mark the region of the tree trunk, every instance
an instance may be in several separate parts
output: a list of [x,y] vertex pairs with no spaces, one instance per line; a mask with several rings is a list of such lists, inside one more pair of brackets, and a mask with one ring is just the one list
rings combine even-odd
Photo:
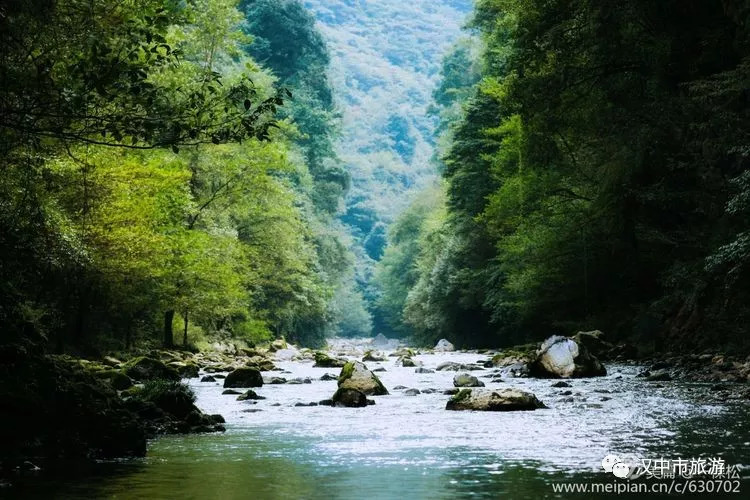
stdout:
[[174,345],[172,324],[175,312],[174,310],[167,310],[164,314],[164,347],[170,348]]
[[186,309],[183,316],[184,321],[183,340],[183,346],[186,347],[188,343],[188,310]]

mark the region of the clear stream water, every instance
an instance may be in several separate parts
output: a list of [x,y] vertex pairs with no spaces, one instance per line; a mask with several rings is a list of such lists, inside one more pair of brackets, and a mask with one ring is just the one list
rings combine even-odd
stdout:
[[[189,380],[197,395],[197,403],[205,412],[222,414],[227,420],[227,433],[163,437],[152,441],[146,458],[102,464],[82,475],[27,483],[14,493],[25,498],[235,499],[239,498],[370,499],[415,498],[535,498],[572,496],[553,492],[552,482],[612,482],[617,479],[601,470],[601,459],[608,454],[648,458],[722,457],[729,464],[745,465],[742,482],[743,495],[750,491],[750,407],[747,402],[704,402],[711,385],[674,382],[657,384],[637,378],[638,366],[609,365],[607,377],[571,380],[572,388],[554,388],[550,380],[505,378],[503,382],[490,383],[491,370],[471,372],[489,387],[516,387],[533,392],[550,408],[529,412],[446,412],[444,389],[452,387],[453,371],[417,375],[414,368],[395,367],[393,357],[383,363],[367,363],[369,368],[385,367],[387,371],[378,374],[392,395],[375,397],[376,405],[365,408],[295,407],[295,403],[315,402],[331,397],[337,382],[318,380],[325,373],[339,374],[337,369],[314,368],[311,362],[277,362],[278,367],[289,373],[269,372],[265,376],[311,377],[312,384],[265,385],[255,391],[268,399],[257,401],[236,401],[236,396],[222,395],[222,385]],[[418,354],[414,359],[433,369],[444,360],[470,364],[489,357],[475,353]],[[437,393],[408,396],[393,388],[400,385],[420,389],[438,388]]]

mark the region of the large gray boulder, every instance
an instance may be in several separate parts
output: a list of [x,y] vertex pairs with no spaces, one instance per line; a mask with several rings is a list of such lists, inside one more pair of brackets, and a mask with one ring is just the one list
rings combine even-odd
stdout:
[[437,343],[434,349],[434,351],[439,352],[450,352],[455,350],[455,346],[446,339],[440,339]]
[[531,367],[532,374],[539,377],[562,378],[589,377],[606,375],[606,370],[600,361],[588,351],[586,347],[578,344],[575,340],[561,336],[552,336],[543,342]]
[[357,361],[347,362],[341,371],[338,381],[338,385],[340,389],[353,389],[361,392],[367,395],[385,395],[389,394],[387,390],[379,379],[373,372],[368,369],[364,363]]
[[451,398],[446,405],[447,410],[504,411],[512,411],[533,410],[546,407],[534,394],[525,391],[509,388],[496,390],[486,389],[462,389]]
[[478,378],[467,373],[454,376],[453,383],[455,387],[484,387],[485,384],[478,379]]

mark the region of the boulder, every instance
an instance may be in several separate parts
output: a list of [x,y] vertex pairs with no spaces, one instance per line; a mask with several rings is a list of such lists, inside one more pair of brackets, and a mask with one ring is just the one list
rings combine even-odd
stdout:
[[252,400],[261,400],[266,398],[264,397],[259,395],[254,391],[250,389],[248,389],[248,390],[237,397],[238,402],[239,401]]
[[570,383],[563,381],[559,381],[559,382],[554,383],[550,386],[554,388],[572,387]]
[[365,394],[358,390],[350,388],[340,387],[335,393],[332,398],[333,406],[342,407],[364,407],[368,405],[367,399]]
[[439,352],[451,352],[455,350],[455,346],[446,339],[440,339],[437,343],[434,349],[434,351]]
[[500,369],[500,374],[503,376],[517,378],[524,378],[530,376],[530,366],[528,362],[519,362],[504,367]]
[[598,357],[607,355],[607,354],[614,346],[614,345],[604,340],[604,333],[599,330],[595,330],[591,331],[580,331],[570,338],[579,345],[584,347],[593,355]]
[[297,378],[291,379],[286,382],[289,384],[293,384],[291,385],[300,384],[311,384],[312,380],[308,377],[303,378],[299,377]]
[[437,365],[436,370],[439,371],[458,371],[462,370],[467,371],[471,371],[482,370],[483,368],[477,365],[465,364],[458,363],[454,362],[444,362]]
[[246,364],[246,366],[250,368],[254,368],[260,371],[270,371],[275,369],[274,363],[270,360],[261,356],[255,356],[250,358]]
[[395,364],[398,366],[399,365],[405,367],[417,367],[422,365],[422,361],[415,361],[410,357],[401,357],[397,359]]
[[498,390],[482,389],[462,389],[449,400],[446,405],[446,410],[505,411],[533,410],[541,408],[545,408],[545,406],[534,394],[524,391],[516,389],[507,388]]
[[415,388],[411,388],[404,391],[403,394],[409,396],[415,396],[421,394],[421,392],[417,389]]
[[338,377],[335,375],[329,373],[325,373],[319,380],[324,381],[329,381],[338,380]]
[[288,347],[286,342],[283,338],[281,339],[277,339],[272,342],[269,347],[269,351],[271,352],[275,352],[279,351]]
[[206,375],[200,379],[200,382],[216,382],[216,378],[210,375]]
[[119,369],[123,363],[122,361],[114,357],[110,356],[104,356],[102,359],[102,363],[111,367]]
[[147,357],[138,357],[124,364],[124,373],[132,379],[141,382],[163,379],[161,380],[179,381],[181,377],[177,371],[169,367],[164,363],[155,359]]
[[199,373],[199,369],[197,365],[193,363],[177,362],[169,362],[168,366],[178,372],[179,375],[183,378],[194,378],[198,377]]
[[237,395],[242,394],[238,391],[233,389],[227,389],[222,392],[222,395]]
[[338,383],[340,389],[354,389],[368,395],[387,395],[388,391],[376,375],[372,372],[362,363],[358,361],[349,362],[343,367],[339,376]]
[[288,380],[282,377],[272,377],[268,378],[264,378],[263,381],[264,385],[265,384],[273,385],[286,384]]
[[230,388],[262,387],[263,381],[260,371],[254,368],[242,367],[244,368],[239,368],[229,373],[224,381],[224,388]]
[[314,355],[315,362],[314,367],[335,368],[343,368],[347,364],[347,360],[332,357],[323,352],[316,352]]
[[538,343],[529,343],[531,344],[518,345],[504,349],[495,354],[491,359],[483,364],[486,368],[497,367],[505,367],[518,364],[519,363],[527,364],[531,362],[535,359],[538,347]]
[[558,336],[552,336],[543,342],[540,348],[537,352],[537,356],[530,368],[533,375],[541,377],[561,378],[601,376],[606,375],[606,370],[599,360],[588,351],[584,346],[569,338]]
[[421,367],[417,367],[415,370],[415,373],[420,374],[425,374],[434,373],[434,370],[429,369]]
[[128,389],[133,386],[133,382],[128,376],[120,372],[114,372],[110,378],[110,383],[114,389],[119,391]]
[[367,350],[361,361],[365,362],[369,361],[372,362],[381,362],[386,361],[386,358],[381,354],[371,350]]
[[484,387],[485,384],[476,377],[466,373],[456,375],[453,380],[454,387]]
[[292,346],[282,349],[277,350],[275,353],[275,358],[280,361],[289,361],[295,358],[297,358],[301,355],[300,351]]

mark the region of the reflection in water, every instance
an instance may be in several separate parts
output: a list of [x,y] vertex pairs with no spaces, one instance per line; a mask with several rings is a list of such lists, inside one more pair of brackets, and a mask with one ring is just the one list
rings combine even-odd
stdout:
[[[279,363],[288,378],[310,376],[313,384],[265,386],[257,391],[268,398],[257,403],[236,401],[234,397],[221,395],[221,385],[193,382],[201,408],[226,416],[229,430],[224,435],[170,436],[152,442],[147,459],[102,464],[85,476],[27,484],[13,492],[17,497],[190,499],[281,498],[329,499],[334,498],[390,499],[395,498],[527,498],[554,497],[551,483],[562,481],[606,482],[616,480],[600,470],[601,459],[610,452],[653,458],[721,456],[730,464],[750,464],[747,403],[720,405],[702,403],[701,392],[709,390],[707,386],[670,383],[660,388],[634,377],[637,367],[613,366],[606,378],[571,381],[571,396],[565,396],[547,380],[511,380],[487,386],[515,386],[534,392],[551,407],[542,411],[509,413],[445,412],[446,397],[439,392],[409,398],[400,391],[378,398],[375,406],[362,409],[337,409],[325,407],[294,407],[297,402],[316,401],[330,396],[337,384],[316,380],[327,371],[305,363]],[[413,368],[395,367],[392,359],[382,364],[388,371],[381,374],[385,385],[443,389],[452,385],[453,371],[416,375]],[[453,353],[418,356],[430,369],[443,361],[474,362],[479,355]],[[262,410],[254,413],[242,412],[248,409]]]

